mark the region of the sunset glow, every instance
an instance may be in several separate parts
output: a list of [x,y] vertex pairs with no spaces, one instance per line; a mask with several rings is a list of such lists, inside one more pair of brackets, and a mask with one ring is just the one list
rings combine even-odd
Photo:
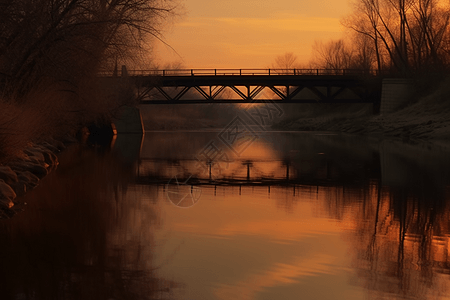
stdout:
[[270,65],[276,56],[289,52],[295,53],[301,62],[306,64],[310,57],[311,47],[315,40],[327,40],[340,37],[344,29],[340,24],[340,20],[349,10],[348,0],[331,1],[295,1],[291,0],[273,1],[226,1],[208,2],[197,0],[185,0],[184,4],[186,13],[164,34],[165,40],[174,50],[160,43],[156,48],[156,56],[160,65],[178,61],[188,68],[264,68]]

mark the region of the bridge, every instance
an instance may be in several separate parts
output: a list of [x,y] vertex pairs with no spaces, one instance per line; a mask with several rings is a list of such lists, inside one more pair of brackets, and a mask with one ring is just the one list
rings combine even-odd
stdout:
[[[211,103],[264,103],[268,102],[287,103],[379,103],[381,94],[381,80],[372,72],[365,70],[354,70],[342,69],[338,70],[320,69],[196,69],[129,71],[123,67],[121,77],[131,80],[135,95],[141,104],[188,104]],[[117,74],[100,74],[106,78],[117,78]]]

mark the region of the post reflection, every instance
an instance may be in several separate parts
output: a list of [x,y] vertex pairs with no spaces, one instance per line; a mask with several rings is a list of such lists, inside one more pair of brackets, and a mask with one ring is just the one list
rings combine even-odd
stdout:
[[102,150],[100,154],[95,148],[87,149],[71,148],[62,154],[60,167],[42,181],[41,186],[29,193],[23,200],[28,203],[26,210],[18,214],[13,219],[0,222],[0,265],[1,299],[150,299],[167,298],[170,290],[175,284],[158,277],[158,266],[153,264],[153,255],[155,244],[153,237],[154,228],[160,222],[159,213],[152,204],[156,191],[152,186],[138,188],[129,184],[132,180],[132,171],[127,164],[121,164],[119,157],[109,152]]

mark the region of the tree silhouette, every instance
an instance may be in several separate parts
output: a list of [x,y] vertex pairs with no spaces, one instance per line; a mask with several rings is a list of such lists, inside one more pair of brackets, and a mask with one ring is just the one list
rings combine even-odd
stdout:
[[[174,13],[176,0],[44,0],[40,1],[26,0],[0,0],[0,148],[11,144],[19,144],[17,138],[24,144],[27,140],[40,138],[44,133],[55,134],[67,131],[69,126],[78,127],[102,118],[118,107],[119,87],[112,93],[102,93],[99,87],[98,72],[103,69],[112,69],[115,63],[123,64],[147,56],[145,50],[152,38],[161,39],[161,30],[164,24]],[[0,158],[5,151],[0,149]]]
[[332,40],[326,43],[320,41],[316,41],[313,48],[314,57],[312,61],[312,65],[317,68],[332,70],[338,70],[347,69],[351,68],[354,58],[354,54],[352,49],[348,47],[342,39],[340,40]]
[[301,68],[299,63],[297,62],[298,58],[294,53],[290,52],[286,52],[285,54],[277,56],[274,62],[271,67],[275,72],[283,74],[287,74],[293,72],[292,70]]
[[403,74],[429,69],[441,68],[445,63],[448,67],[449,60],[448,41],[450,37],[449,27],[450,21],[449,2],[434,0],[353,0],[353,12],[342,21],[343,25],[355,32],[357,36],[363,36],[370,40],[374,49],[373,60],[377,62],[377,70],[388,69]]

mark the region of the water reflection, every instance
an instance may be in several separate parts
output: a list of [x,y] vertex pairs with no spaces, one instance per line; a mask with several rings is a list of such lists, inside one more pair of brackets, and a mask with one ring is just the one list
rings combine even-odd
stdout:
[[[448,296],[447,276],[448,262],[448,191],[450,163],[446,151],[389,143],[360,143],[347,136],[326,135],[277,134],[277,143],[260,145],[256,141],[232,169],[221,174],[228,186],[222,188],[223,181],[213,188],[208,188],[199,206],[182,223],[177,212],[171,212],[168,222],[176,232],[226,240],[222,247],[251,247],[241,241],[240,236],[259,244],[259,237],[269,241],[265,245],[273,255],[277,256],[274,244],[288,244],[281,252],[288,256],[289,251],[306,247],[302,240],[305,234],[327,240],[315,241],[314,245],[323,244],[334,249],[342,247],[342,240],[335,240],[334,234],[344,237],[352,262],[345,263],[341,257],[328,253],[322,248],[315,250],[318,257],[311,255],[301,259],[292,255],[289,263],[272,257],[265,263],[259,262],[260,266],[270,263],[262,272],[248,266],[242,269],[242,261],[228,257],[237,268],[237,275],[249,278],[230,282],[223,278],[209,283],[216,299],[248,299],[268,297],[275,289],[291,290],[291,294],[279,291],[284,299],[296,299],[296,293],[307,290],[302,282],[319,276],[321,280],[308,281],[313,286],[330,285],[329,280],[338,280],[335,276],[343,274],[339,269],[351,267],[351,271],[344,275],[350,280],[335,289],[333,299],[360,298],[358,287],[364,289],[370,297],[427,299]],[[193,166],[179,158],[176,164],[167,163],[172,168],[151,167],[149,172],[164,169],[163,177],[178,172],[196,170]],[[275,216],[260,208],[274,205],[286,213]],[[222,223],[216,224],[222,217],[214,212],[234,211]],[[318,299],[328,298],[319,291],[314,290]],[[209,261],[212,268],[222,270],[215,262]],[[263,178],[272,178],[271,183],[261,184]],[[165,165],[166,161],[161,156],[157,163]],[[322,225],[336,219],[330,227]],[[197,139],[191,135],[191,147]],[[171,223],[170,217],[177,218],[176,224]],[[192,155],[200,146],[191,148]],[[200,145],[208,140],[202,136]],[[313,271],[309,269],[308,264],[314,265]],[[311,209],[313,214],[304,214]],[[192,281],[189,285],[196,286]]]
[[[186,178],[193,176],[198,179],[215,180],[226,180],[230,182],[234,180],[257,182],[264,180],[266,184],[284,184],[288,183],[307,184],[325,183],[331,181],[344,183],[362,180],[375,176],[379,176],[379,165],[378,152],[368,144],[355,142],[351,137],[338,135],[279,133],[258,132],[260,138],[248,146],[245,151],[237,155],[230,149],[223,145],[214,145],[229,159],[225,161],[212,161],[205,158],[205,146],[210,144],[217,136],[218,132],[205,132],[179,133],[173,132],[167,133],[153,132],[147,134],[143,146],[138,172],[141,180],[166,182],[176,175],[181,174]],[[214,150],[208,148],[209,154]]]
[[434,299],[448,295],[449,253],[449,186],[450,180],[448,153],[432,151],[422,148],[391,144],[382,146],[383,162],[390,162],[388,168],[383,168],[383,186],[372,186],[362,204],[358,205],[358,212],[355,219],[358,223],[356,234],[350,237],[355,248],[354,261],[358,271],[358,282],[376,294],[389,293],[422,299]]
[[[12,219],[0,222],[1,256],[9,258],[0,261],[0,276],[6,299],[147,299],[171,296],[176,299],[441,299],[450,297],[449,280],[450,158],[448,150],[389,142],[380,143],[344,135],[292,133],[265,133],[268,137],[256,141],[238,156],[224,150],[234,160],[213,179],[197,157],[207,144],[218,135],[214,132],[175,133],[147,133],[144,141],[127,136],[115,142],[113,150],[73,149],[65,153],[59,169],[44,180],[41,185],[24,199],[30,207]],[[195,178],[182,190],[187,193],[198,192],[195,206],[178,207],[170,202],[168,181],[179,175]]]
[[28,203],[26,210],[12,219],[0,222],[0,265],[1,299],[153,299],[166,296],[173,283],[162,279],[156,275],[157,269],[152,260],[155,244],[152,233],[159,220],[159,213],[152,204],[155,189],[151,187],[138,188],[128,185],[132,178],[129,166],[121,163],[117,155],[93,148],[83,149],[74,147],[62,154],[60,168],[43,180],[40,186],[22,199]]

